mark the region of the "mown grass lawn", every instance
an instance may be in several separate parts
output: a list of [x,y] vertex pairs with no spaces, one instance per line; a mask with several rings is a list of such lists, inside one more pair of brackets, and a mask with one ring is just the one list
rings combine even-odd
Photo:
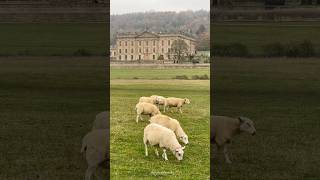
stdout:
[[[210,148],[209,135],[209,111],[210,107],[209,84],[209,80],[172,80],[171,76],[192,73],[196,72],[191,69],[170,69],[171,77],[166,73],[170,70],[144,69],[130,69],[129,73],[126,69],[122,70],[123,76],[119,70],[111,69],[111,131],[110,147],[111,179],[157,179],[161,178],[172,179],[209,179],[210,169],[210,163],[209,152]],[[170,151],[168,154],[169,161],[165,161],[155,155],[153,149],[149,148],[150,153],[148,157],[144,156],[143,133],[143,129],[148,123],[148,117],[144,116],[144,120],[136,124],[135,119],[136,115],[134,110],[140,96],[149,96],[154,94],[166,96],[185,97],[191,99],[191,104],[183,107],[184,113],[180,114],[176,112],[176,109],[166,114],[179,120],[182,126],[189,137],[190,144],[188,144],[185,150],[184,160],[180,162],[177,161]],[[132,79],[133,75],[141,78],[137,80]],[[164,78],[159,80],[152,80],[153,77]],[[199,71],[198,76],[205,72]],[[150,77],[149,74],[155,74]],[[208,68],[204,71],[208,72]]]
[[0,118],[1,122],[0,131],[0,142],[1,146],[0,151],[0,180],[32,180],[36,179],[51,180],[84,179],[85,171],[87,167],[85,159],[80,151],[83,136],[91,130],[93,121],[96,114],[106,109],[106,68],[105,70],[106,61],[105,57],[85,58],[32,57],[18,58],[0,58]]
[[[256,137],[244,134],[235,138],[230,149],[232,156],[233,164],[229,165],[224,162],[222,156],[212,159],[212,174],[217,180],[224,179],[262,180],[281,179],[292,180],[299,179],[314,180],[319,179],[320,174],[319,170],[320,164],[320,141],[319,137],[320,127],[320,82],[320,63],[319,59],[223,59],[217,58],[215,61],[213,99],[214,104],[213,111],[215,115],[242,116],[246,116],[252,119],[255,123],[257,131]],[[214,153],[212,157],[217,156]]]

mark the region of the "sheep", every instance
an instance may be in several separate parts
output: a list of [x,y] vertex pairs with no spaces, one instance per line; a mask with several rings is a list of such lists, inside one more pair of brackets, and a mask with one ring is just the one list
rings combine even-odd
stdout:
[[183,142],[185,144],[189,144],[188,137],[180,125],[179,121],[175,119],[171,118],[168,116],[160,114],[159,114],[150,118],[150,123],[155,123],[163,126],[170,129],[175,132],[175,133],[179,140]]
[[96,115],[95,121],[94,121],[92,130],[97,129],[105,129],[109,128],[109,121],[108,123],[109,116],[109,112],[105,111],[103,111]]
[[190,104],[190,100],[186,98],[182,99],[183,98],[168,97],[170,98],[166,98],[165,108],[168,107],[168,108],[171,107],[177,107],[180,112],[181,114],[182,112],[182,110],[181,109],[184,104]]
[[143,114],[144,115],[155,116],[153,115],[161,114],[161,113],[157,107],[153,104],[144,102],[139,102],[138,104],[137,102],[135,109],[137,114],[136,119],[137,124],[138,122],[139,116],[141,121],[142,120],[143,120],[141,115]]
[[156,99],[155,98],[147,97],[140,97],[139,100],[139,102],[144,102],[154,104],[156,104]]
[[162,96],[155,95],[151,95],[153,96],[149,96],[154,99],[156,104],[157,104],[157,105],[160,110],[160,105],[163,105],[164,111],[165,113],[165,110],[166,98]]
[[102,180],[102,175],[101,168],[103,167],[108,168],[109,162],[109,155],[107,147],[109,143],[108,135],[110,130],[106,129],[96,129],[98,130],[93,130],[84,136],[84,137],[82,141],[81,153],[84,153],[87,161],[88,167],[85,174],[85,180],[91,180],[92,176],[96,176],[97,179]]
[[[148,144],[152,146],[159,145],[159,146],[163,151],[162,158],[166,161],[168,160],[166,152],[166,148],[167,149],[171,150],[175,157],[180,161],[183,159],[183,156],[185,147],[181,146],[176,138],[176,136],[173,131],[165,127],[158,124],[152,123],[151,123],[144,128],[144,133],[143,140],[145,147],[145,156],[148,156]],[[155,149],[155,154],[159,157],[159,153],[157,147]]]
[[242,132],[246,132],[252,135],[256,135],[256,130],[254,126],[254,124],[250,119],[243,117],[234,118],[223,116],[214,116],[212,117],[211,128],[211,143],[216,145],[218,149],[218,150],[223,149],[224,156],[227,163],[232,163],[229,157],[228,152],[227,144],[230,144],[232,138],[236,135],[241,133]]

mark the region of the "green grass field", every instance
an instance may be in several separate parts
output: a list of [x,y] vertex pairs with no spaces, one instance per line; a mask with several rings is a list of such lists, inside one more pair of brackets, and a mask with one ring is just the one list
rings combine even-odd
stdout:
[[[110,147],[111,179],[158,179],[162,178],[169,179],[209,179],[210,169],[209,146],[209,111],[210,107],[209,84],[209,80],[172,80],[176,75],[189,74],[196,74],[201,75],[205,73],[210,73],[208,68],[199,70],[199,74],[193,69],[111,69],[111,134]],[[185,97],[191,99],[191,104],[183,106],[184,114],[178,114],[173,107],[173,112],[164,113],[179,120],[186,133],[188,134],[190,143],[186,147],[183,161],[178,162],[170,151],[168,154],[169,162],[155,156],[153,149],[149,148],[150,153],[148,157],[144,156],[143,133],[143,129],[148,123],[148,117],[144,116],[144,121],[140,121],[137,125],[135,121],[135,106],[140,96],[149,96],[154,94],[166,96]],[[139,76],[138,80],[131,78]]]
[[1,121],[0,136],[0,142],[1,146],[0,151],[0,179],[11,180],[23,180],[40,179],[51,180],[84,179],[85,170],[87,166],[84,158],[80,151],[83,136],[92,129],[92,124],[96,114],[106,109],[106,71],[105,66],[107,62],[104,57],[98,58],[39,58],[30,57],[26,58],[0,58],[0,117]]
[[262,47],[267,44],[278,42],[285,43],[297,42],[301,42],[305,40],[310,40],[314,45],[317,52],[320,52],[320,31],[318,30],[320,27],[320,23],[314,22],[304,22],[282,23],[247,23],[232,22],[226,23],[212,24],[212,32],[211,37],[214,41],[213,40],[214,44],[221,44],[240,43],[246,45],[248,48],[249,52],[255,55],[262,55]]
[[223,160],[223,155],[213,159],[212,172],[215,179],[232,179],[255,180],[288,179],[293,180],[297,179],[314,180],[319,179],[320,174],[319,170],[320,164],[320,141],[319,137],[320,127],[320,105],[319,101],[320,97],[320,63],[319,59],[225,59],[216,59],[214,73],[214,83],[213,106],[215,115],[242,116],[246,116],[252,119],[255,123],[257,131],[257,135],[252,137],[244,134],[235,138],[231,146],[230,151],[232,155],[233,164],[227,165]]
[[73,55],[73,53],[80,49],[84,49],[94,55],[101,55],[105,54],[107,47],[106,48],[107,34],[107,26],[103,23],[69,23],[31,23],[27,24],[21,23],[1,23],[0,44],[0,56],[21,55],[46,56],[57,55]]

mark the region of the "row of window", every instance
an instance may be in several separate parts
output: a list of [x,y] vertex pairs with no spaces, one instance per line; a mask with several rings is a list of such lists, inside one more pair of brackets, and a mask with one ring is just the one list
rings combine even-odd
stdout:
[[[149,48],[146,48],[145,51],[147,54],[149,52]],[[121,54],[123,52],[122,49],[119,49],[119,54]],[[139,53],[142,53],[142,49],[140,47],[139,49]],[[124,53],[128,53],[128,50],[126,49],[124,49]],[[153,53],[157,52],[156,51],[154,47],[153,49]],[[131,53],[134,53],[134,49],[131,49]],[[164,48],[163,49],[162,47],[161,52],[164,53]],[[167,52],[170,52],[170,48],[168,48]]]
[[[130,60],[134,60],[134,56],[132,55],[130,56],[124,55],[124,59],[122,59],[122,57],[123,56],[119,55],[119,60]],[[152,57],[154,61],[156,59],[156,55],[154,55]],[[141,60],[141,55],[138,55],[138,59]],[[170,59],[170,55],[168,55],[169,60]],[[130,57],[130,59],[127,58]]]
[[[131,42],[131,46],[132,46],[134,45],[134,41],[128,41],[124,41],[124,46],[127,46],[128,44],[128,42]],[[150,44],[153,42],[153,46],[157,45],[156,44],[156,41],[154,40],[152,41],[150,41]],[[122,44],[123,41],[119,41],[119,46],[122,46],[123,42]],[[143,45],[142,44],[142,41],[138,41],[139,46]],[[149,41],[144,41],[147,46],[148,46],[149,43]],[[161,41],[162,46],[164,46],[164,40]],[[168,45],[172,44],[171,43],[170,39],[169,41],[168,39]]]

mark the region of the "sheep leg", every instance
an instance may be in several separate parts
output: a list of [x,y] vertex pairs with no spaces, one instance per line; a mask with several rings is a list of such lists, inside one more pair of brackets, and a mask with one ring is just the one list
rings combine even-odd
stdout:
[[158,157],[159,155],[159,153],[157,148],[155,148],[155,153]]
[[228,164],[232,163],[229,157],[228,153],[228,149],[226,145],[224,145],[223,149],[224,157],[225,155],[225,160]]
[[103,178],[103,174],[101,170],[101,168],[97,167],[95,174],[94,173],[95,177],[99,180],[102,180]]
[[145,144],[145,156],[148,156],[148,151],[147,144]]
[[165,104],[164,107],[164,113],[166,109],[166,108]]
[[96,169],[96,167],[94,166],[89,166],[86,171],[85,176],[85,180],[91,180],[91,178],[94,173]]
[[136,118],[136,123],[138,123],[139,115],[137,115]]
[[168,160],[166,152],[166,149],[163,149],[163,153],[162,156],[165,160],[166,162]]
[[178,109],[182,115],[182,111],[181,107],[178,107]]

